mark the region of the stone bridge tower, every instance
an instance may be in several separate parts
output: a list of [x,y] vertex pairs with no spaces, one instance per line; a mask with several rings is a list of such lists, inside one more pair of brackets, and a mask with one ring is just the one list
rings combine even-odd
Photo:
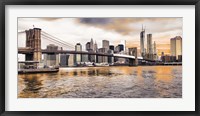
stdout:
[[41,50],[41,29],[39,28],[32,28],[34,29],[30,29],[25,31],[26,33],[26,47],[32,49],[33,49],[33,54],[29,53],[31,54],[26,54],[25,56],[25,60],[28,61],[36,61],[41,62],[41,53],[42,55]]

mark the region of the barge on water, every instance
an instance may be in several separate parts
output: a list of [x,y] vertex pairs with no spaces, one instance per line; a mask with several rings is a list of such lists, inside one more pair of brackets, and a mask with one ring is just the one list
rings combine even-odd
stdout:
[[59,71],[59,69],[57,68],[42,68],[38,69],[20,69],[18,70],[18,74],[25,74],[32,73],[30,74],[35,73],[54,73]]
[[59,71],[59,66],[50,66],[42,65],[40,66],[38,61],[18,61],[18,66],[19,64],[18,69],[18,74],[22,74],[33,73],[54,73]]

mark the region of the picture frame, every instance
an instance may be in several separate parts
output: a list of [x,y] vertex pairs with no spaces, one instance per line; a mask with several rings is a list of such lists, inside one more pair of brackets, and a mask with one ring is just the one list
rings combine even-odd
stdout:
[[[199,58],[199,52],[200,46],[197,44],[199,44],[200,32],[200,0],[146,0],[122,0],[124,1],[116,0],[94,0],[96,1],[90,0],[83,0],[85,1],[79,0],[47,0],[49,1],[43,0],[33,0],[35,1],[28,0],[30,1],[24,0],[1,0],[1,11],[0,22],[1,26],[0,33],[2,39],[0,39],[0,44],[1,48],[0,55],[1,76],[0,81],[1,82],[0,91],[1,96],[0,97],[0,112],[2,116],[19,116],[23,115],[28,116],[35,115],[40,116],[44,116],[49,115],[56,116],[61,115],[59,116],[66,115],[74,116],[85,115],[91,115],[108,116],[112,115],[123,116],[136,115],[136,116],[159,115],[169,116],[173,115],[180,116],[196,116],[200,115],[200,106],[199,108],[200,102],[199,100],[200,94],[199,90],[200,86],[199,72],[198,70],[200,65],[198,60]],[[51,112],[45,111],[25,111],[27,112],[19,111],[6,111],[5,108],[5,100],[6,100],[5,96],[6,92],[5,88],[6,84],[5,82],[6,74],[6,69],[5,60],[6,62],[5,49],[6,45],[5,44],[5,21],[5,15],[6,17],[5,6],[7,5],[195,5],[195,57],[196,61],[195,62],[195,111],[141,111],[137,111],[131,112],[132,111],[115,112],[95,111],[82,112],[84,111],[79,112],[75,111],[74,112],[68,111],[55,111]]]

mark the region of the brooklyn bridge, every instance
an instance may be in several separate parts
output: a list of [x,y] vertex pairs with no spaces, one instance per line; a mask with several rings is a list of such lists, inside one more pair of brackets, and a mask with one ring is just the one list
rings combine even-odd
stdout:
[[[19,32],[20,34],[25,33],[26,37],[25,47],[18,47],[18,54],[24,54],[25,56],[25,61],[32,61],[41,62],[42,56],[42,54],[69,54],[94,55],[96,58],[95,62],[98,62],[98,56],[104,56],[118,58],[123,58],[128,59],[129,63],[129,65],[136,65],[138,64],[138,60],[149,60],[147,59],[143,59],[143,57],[138,57],[137,54],[137,48],[132,50],[133,51],[129,51],[129,54],[125,54],[107,53],[92,52],[84,51],[76,51],[75,49],[75,45],[73,45],[64,41],[63,40],[51,35],[40,28],[35,28],[31,29]],[[41,39],[45,39],[50,41],[52,43],[58,45],[58,46],[67,48],[68,49],[54,50],[42,49],[41,44]],[[18,39],[20,39],[19,37]]]

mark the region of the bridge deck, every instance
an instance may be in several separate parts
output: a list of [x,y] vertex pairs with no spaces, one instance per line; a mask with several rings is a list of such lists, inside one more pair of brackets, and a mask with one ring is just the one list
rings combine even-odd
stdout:
[[[43,49],[41,50],[42,54],[84,54],[93,55],[106,56],[115,57],[122,58],[126,58],[135,59],[135,56],[126,55],[120,54],[115,54],[99,53],[94,52],[78,51],[62,50],[51,51],[49,50]],[[21,54],[33,54],[34,50],[30,48],[18,48],[18,53]],[[138,59],[143,59],[142,57],[138,57]]]

